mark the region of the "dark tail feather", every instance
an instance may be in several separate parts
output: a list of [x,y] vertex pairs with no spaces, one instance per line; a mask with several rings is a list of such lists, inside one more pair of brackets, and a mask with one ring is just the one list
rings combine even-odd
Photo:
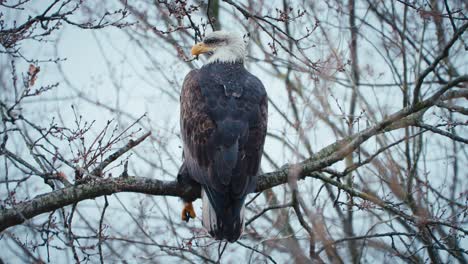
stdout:
[[230,242],[234,242],[239,238],[243,231],[244,227],[244,199],[238,199],[228,200],[232,198],[224,197],[224,195],[212,190],[203,188],[202,193],[203,210],[202,215],[202,220],[203,226],[207,229],[211,236],[218,240],[226,240]]

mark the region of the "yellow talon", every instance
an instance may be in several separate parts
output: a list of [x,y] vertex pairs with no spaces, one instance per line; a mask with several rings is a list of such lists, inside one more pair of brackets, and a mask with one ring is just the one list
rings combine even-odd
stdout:
[[182,220],[187,222],[191,219],[189,218],[195,218],[196,216],[195,210],[193,208],[192,202],[186,202],[182,211]]

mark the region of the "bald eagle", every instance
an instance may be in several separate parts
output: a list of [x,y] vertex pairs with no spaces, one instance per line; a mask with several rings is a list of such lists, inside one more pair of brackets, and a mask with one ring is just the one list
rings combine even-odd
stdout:
[[[180,117],[180,124],[183,143],[183,162],[178,175],[179,181],[200,184],[202,192],[202,223],[212,237],[218,240],[236,241],[240,236],[244,227],[244,205],[247,194],[254,191],[263,150],[267,127],[267,94],[261,81],[245,69],[244,64],[245,45],[242,37],[234,32],[216,31],[206,35],[203,41],[193,46],[192,55],[208,54],[208,61],[203,67],[190,71],[184,81],[180,97],[181,108]],[[196,216],[190,201],[185,201],[185,207],[182,212],[182,219],[187,221]]]

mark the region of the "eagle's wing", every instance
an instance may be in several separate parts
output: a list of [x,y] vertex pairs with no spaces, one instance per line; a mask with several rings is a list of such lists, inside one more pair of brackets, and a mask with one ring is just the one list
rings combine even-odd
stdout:
[[211,165],[211,161],[213,154],[213,145],[211,140],[216,128],[214,121],[208,116],[208,111],[206,103],[201,93],[199,85],[199,70],[192,70],[186,77],[183,84],[180,99],[181,104],[180,117],[181,136],[184,144],[183,148],[184,154],[184,165],[188,171],[189,177],[201,184],[209,184],[207,168]]
[[246,142],[240,145],[240,153],[239,153],[241,160],[238,164],[241,178],[246,177],[246,179],[242,179],[241,182],[245,182],[245,185],[238,185],[232,187],[242,188],[246,188],[242,190],[240,189],[234,191],[237,193],[249,193],[255,190],[257,180],[257,176],[263,152],[263,148],[267,130],[268,114],[268,100],[263,85],[259,79],[247,72],[244,82],[244,88],[245,98],[239,103],[244,112],[249,112],[248,121],[248,134]]

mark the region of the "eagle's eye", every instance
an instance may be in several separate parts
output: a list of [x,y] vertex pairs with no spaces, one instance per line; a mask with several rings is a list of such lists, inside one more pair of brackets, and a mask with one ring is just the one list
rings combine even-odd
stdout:
[[203,41],[203,42],[208,45],[215,45],[220,43],[224,40],[217,38],[208,38]]

